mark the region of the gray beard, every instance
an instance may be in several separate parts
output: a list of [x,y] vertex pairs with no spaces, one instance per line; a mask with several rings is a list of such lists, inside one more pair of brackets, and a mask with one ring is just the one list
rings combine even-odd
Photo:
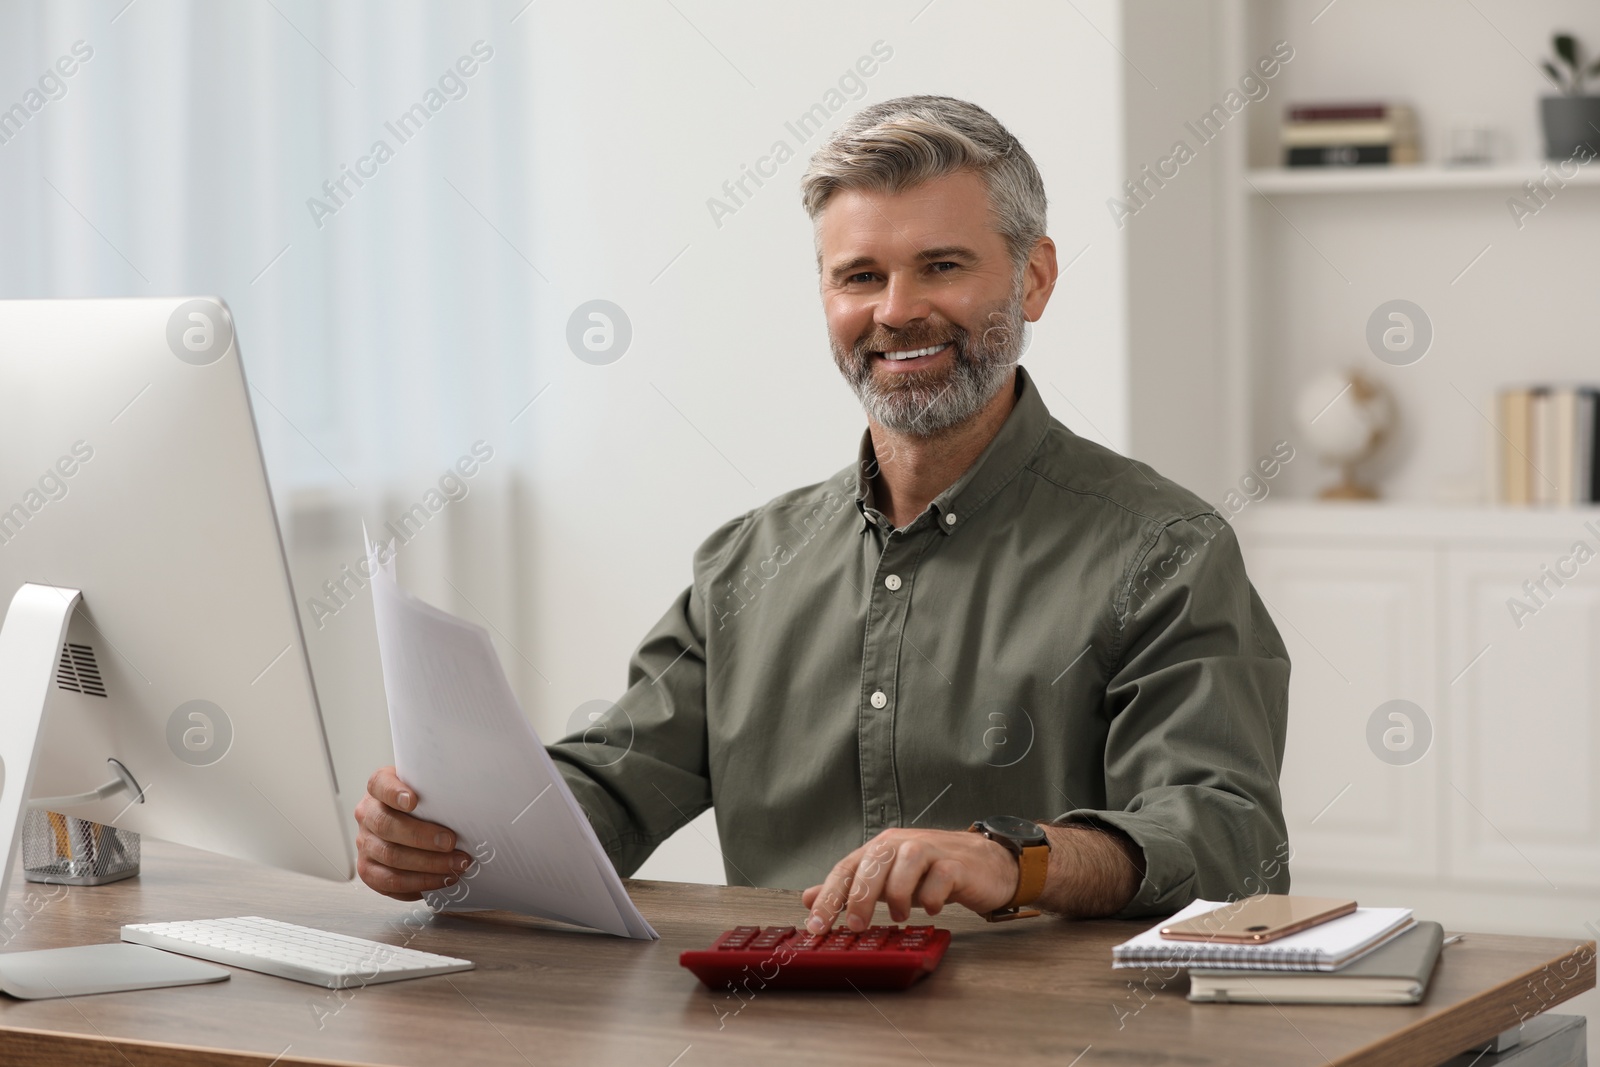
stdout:
[[885,382],[873,373],[872,346],[863,341],[848,349],[832,343],[836,364],[857,395],[868,417],[888,430],[916,437],[931,437],[973,418],[995,397],[1020,359],[1025,342],[1025,325],[1020,291],[985,316],[991,325],[976,337],[953,324],[934,334],[924,327],[894,339],[891,347],[898,349],[919,348],[948,339],[954,344],[948,371],[894,374]]

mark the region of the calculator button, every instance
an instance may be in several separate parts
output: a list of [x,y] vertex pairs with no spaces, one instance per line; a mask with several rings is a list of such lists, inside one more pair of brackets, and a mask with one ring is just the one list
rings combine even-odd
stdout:
[[750,941],[747,947],[755,950],[775,948],[783,939],[795,933],[795,927],[770,927],[761,932],[757,937]]
[[760,927],[748,926],[734,928],[725,935],[717,948],[725,950],[735,950],[745,948],[748,944],[760,931]]

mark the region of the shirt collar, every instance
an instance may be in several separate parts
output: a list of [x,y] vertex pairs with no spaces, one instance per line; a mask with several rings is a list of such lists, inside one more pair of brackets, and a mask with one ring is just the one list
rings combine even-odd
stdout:
[[[952,485],[935,497],[924,514],[944,534],[953,535],[964,526],[993,495],[1014,478],[1037,451],[1049,427],[1050,417],[1037,388],[1024,368],[1018,366],[1016,376],[1016,397],[1013,409],[999,431],[972,465]],[[863,433],[854,474],[857,509],[863,520],[863,530],[874,525],[875,507],[870,476],[877,473],[877,463],[869,430]]]

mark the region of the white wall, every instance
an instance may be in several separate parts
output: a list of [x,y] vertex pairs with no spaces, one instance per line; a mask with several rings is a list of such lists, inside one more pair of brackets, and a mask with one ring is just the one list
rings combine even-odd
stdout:
[[[1244,129],[1229,130],[1213,144],[1201,147],[1183,125],[1216,102],[1229,75],[1218,41],[1220,5],[1189,0],[1127,0],[1124,15],[1124,50],[1129,58],[1122,75],[1126,104],[1125,175],[1140,180],[1142,169],[1170,156],[1179,139],[1197,149],[1196,157],[1162,185],[1147,184],[1148,201],[1124,221],[1127,244],[1131,454],[1208,499],[1218,500],[1238,473],[1229,470],[1227,414],[1230,408],[1224,351],[1224,318],[1228,297],[1221,259],[1225,236],[1221,208],[1230,159],[1243,152]],[[1118,199],[1130,203],[1118,188]]]
[[[802,9],[699,1],[668,5],[538,5],[526,13],[537,80],[525,135],[535,141],[533,258],[550,281],[528,290],[535,378],[552,384],[528,418],[531,534],[525,544],[532,612],[530,654],[549,684],[524,669],[520,680],[535,726],[548,737],[586,700],[619,696],[630,649],[687,583],[692,549],[717,525],[787,489],[821,480],[851,461],[864,421],[832,365],[819,306],[809,222],[799,204],[798,181],[820,136],[802,145],[784,124],[820,100],[878,40],[894,51],[827,128],[863,104],[913,92],[953,95],[980,103],[1018,134],[1041,168],[1051,200],[1050,229],[1066,262],[1087,248],[1062,280],[1026,357],[1052,409],[1070,425],[1123,447],[1128,431],[1122,242],[1103,208],[1121,170],[1119,16],[1114,0],[1064,5],[1038,0],[998,8],[974,3],[808,4]],[[578,361],[564,346],[565,323],[574,306],[596,297],[620,304],[633,322],[633,345],[619,363],[596,367]],[[664,847],[643,874],[720,881],[713,826],[705,817]],[[705,202],[781,138],[798,152],[734,214],[715,224]]]

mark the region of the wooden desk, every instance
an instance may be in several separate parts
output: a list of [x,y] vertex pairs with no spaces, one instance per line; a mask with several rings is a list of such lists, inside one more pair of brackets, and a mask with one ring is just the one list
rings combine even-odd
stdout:
[[1167,981],[1109,967],[1110,948],[1146,924],[1042,920],[990,925],[958,909],[936,920],[955,934],[941,970],[907,993],[758,993],[746,1001],[708,991],[676,963],[678,954],[739,923],[787,924],[801,917],[796,893],[631,881],[628,889],[663,939],[655,944],[626,941],[514,916],[446,916],[431,918],[408,942],[400,922],[415,908],[378,897],[362,886],[321,882],[147,840],[141,877],[106,887],[68,890],[23,920],[16,910],[30,886],[14,879],[10,951],[117,939],[121,923],[256,914],[476,960],[476,971],[347,991],[344,995],[239,969],[223,984],[23,1003],[0,996],[0,1062],[17,1067],[54,1064],[94,1067],[372,1063],[440,1067],[535,1064],[625,1064],[629,1067],[696,1067],[703,1064],[925,1063],[1186,1064],[1435,1064],[1595,985],[1594,942],[1472,934],[1445,950],[1424,1004],[1414,1007],[1189,1005],[1186,978]]

